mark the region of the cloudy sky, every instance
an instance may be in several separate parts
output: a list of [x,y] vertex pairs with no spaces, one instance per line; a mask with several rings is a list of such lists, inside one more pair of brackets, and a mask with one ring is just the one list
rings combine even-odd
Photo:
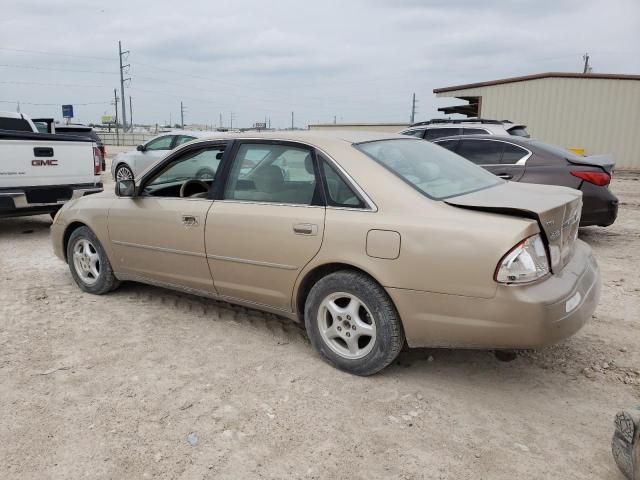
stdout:
[[74,103],[77,122],[97,122],[102,114],[113,114],[113,89],[119,87],[117,41],[131,52],[128,58],[130,83],[125,94],[132,97],[134,122],[178,122],[181,100],[186,106],[185,123],[219,124],[220,113],[226,127],[233,111],[234,126],[248,126],[269,116],[274,127],[288,127],[294,110],[296,127],[321,122],[382,122],[408,121],[412,92],[419,98],[417,119],[435,118],[439,106],[451,104],[451,100],[434,98],[433,88],[548,71],[581,72],[583,52],[590,52],[593,72],[639,74],[640,70],[640,0],[441,1],[437,0],[292,0],[128,1],[92,2],[84,0],[25,0],[4,3],[0,20],[0,103],[1,110],[16,110],[16,102],[21,101],[21,111],[31,115],[61,117],[60,104]]

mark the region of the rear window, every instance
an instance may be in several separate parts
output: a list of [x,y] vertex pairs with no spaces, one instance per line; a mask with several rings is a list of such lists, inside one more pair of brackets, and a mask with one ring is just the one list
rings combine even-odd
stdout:
[[513,136],[518,136],[522,137],[529,138],[530,136],[527,131],[525,126],[516,126],[507,130],[508,133]]
[[426,196],[435,200],[439,200],[464,194],[494,186],[503,182],[492,174],[466,160],[460,156],[446,149],[434,144],[407,139],[395,139],[362,143],[355,146],[372,158]]
[[18,118],[12,118],[0,117],[0,129],[16,131],[33,132],[31,125],[26,120]]
[[451,128],[431,128],[427,129],[426,134],[424,138],[427,140],[432,140],[445,137],[459,135],[462,129],[458,127],[453,127]]
[[569,150],[562,147],[541,142],[533,139],[530,143],[537,148],[546,152],[549,154],[563,158],[577,160],[585,158]]
[[463,134],[466,135],[479,135],[490,134],[490,132],[484,129],[476,128],[464,128],[463,130]]

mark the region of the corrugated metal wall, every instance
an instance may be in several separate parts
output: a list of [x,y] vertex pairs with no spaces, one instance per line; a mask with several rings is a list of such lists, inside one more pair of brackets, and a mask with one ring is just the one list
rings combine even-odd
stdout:
[[438,97],[481,96],[481,117],[493,119],[507,119],[527,125],[531,136],[550,143],[568,147],[584,148],[587,155],[613,153],[618,168],[640,170],[640,81],[631,80],[566,78],[546,78],[439,93]]

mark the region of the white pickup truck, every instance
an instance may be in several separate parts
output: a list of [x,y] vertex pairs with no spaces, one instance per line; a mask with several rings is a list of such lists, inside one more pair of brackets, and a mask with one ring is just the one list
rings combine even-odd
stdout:
[[68,200],[90,194],[100,192],[104,189],[101,182],[102,160],[102,153],[91,139],[68,135],[39,133],[32,121],[23,114],[11,112],[0,112],[0,217],[30,215],[46,213],[54,214]]

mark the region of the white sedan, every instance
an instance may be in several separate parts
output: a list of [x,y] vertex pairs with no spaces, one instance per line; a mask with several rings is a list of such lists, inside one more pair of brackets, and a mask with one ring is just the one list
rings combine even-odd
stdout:
[[[117,180],[132,179],[149,166],[165,156],[170,151],[180,145],[201,137],[207,135],[207,132],[194,131],[181,131],[170,132],[164,133],[139,146],[134,150],[118,154],[114,159],[111,166],[112,177]],[[203,171],[201,176],[206,179],[209,172]]]

